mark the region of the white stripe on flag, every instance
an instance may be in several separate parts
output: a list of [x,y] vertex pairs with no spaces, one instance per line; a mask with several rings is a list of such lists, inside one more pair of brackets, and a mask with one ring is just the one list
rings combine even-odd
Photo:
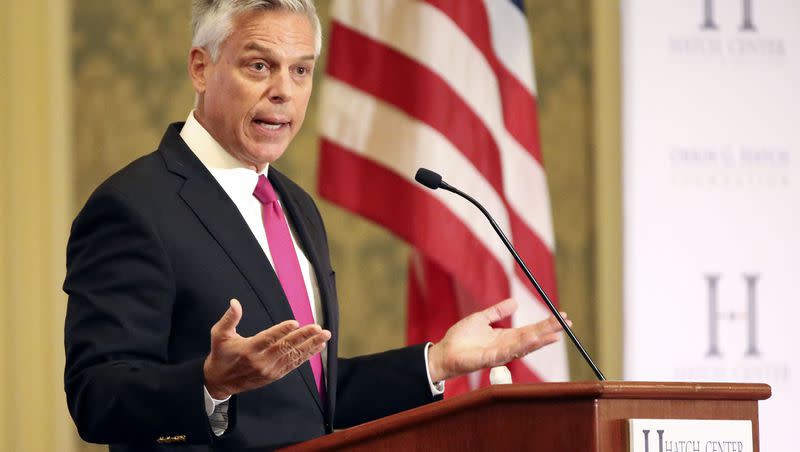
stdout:
[[489,20],[493,48],[498,58],[503,64],[532,94],[536,94],[535,72],[529,35],[527,19],[510,0],[484,0],[485,6]]

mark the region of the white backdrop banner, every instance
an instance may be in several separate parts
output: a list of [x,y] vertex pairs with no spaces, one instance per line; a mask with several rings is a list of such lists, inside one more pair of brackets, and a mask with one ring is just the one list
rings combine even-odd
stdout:
[[795,436],[793,423],[800,396],[800,217],[800,0],[622,0],[624,215],[624,269],[625,379],[636,380],[763,382],[772,385],[773,398],[760,404],[761,451],[785,450]]

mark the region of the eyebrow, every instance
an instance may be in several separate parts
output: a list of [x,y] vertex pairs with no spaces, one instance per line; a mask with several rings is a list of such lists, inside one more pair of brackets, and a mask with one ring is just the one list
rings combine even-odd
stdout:
[[[270,49],[259,44],[254,42],[249,42],[251,43],[246,44],[244,48],[247,51],[256,51],[263,54],[273,57],[275,56],[275,53]],[[313,54],[304,55],[299,57],[300,60],[315,60],[316,56]]]

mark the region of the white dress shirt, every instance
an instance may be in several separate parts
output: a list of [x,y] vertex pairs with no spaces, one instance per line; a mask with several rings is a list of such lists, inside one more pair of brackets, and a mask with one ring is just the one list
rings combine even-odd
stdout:
[[[271,264],[274,266],[272,259],[262,218],[262,204],[253,194],[260,174],[267,174],[268,164],[261,172],[257,172],[251,167],[239,161],[224,149],[196,119],[192,110],[180,133],[181,138],[209,171],[236,206]],[[287,220],[309,299],[312,305],[312,312],[315,322],[322,325],[324,317],[321,310],[319,290],[314,269],[296,239],[297,234],[287,216]],[[206,412],[210,418],[222,410],[227,420],[227,402],[230,397],[223,400],[213,399],[204,386],[204,393]],[[431,380],[428,365],[428,343],[424,357],[432,396],[441,395],[444,391],[444,382],[434,384]],[[327,371],[327,349],[322,351],[322,364]],[[221,430],[215,427],[214,431],[218,436],[226,430],[220,426]]]

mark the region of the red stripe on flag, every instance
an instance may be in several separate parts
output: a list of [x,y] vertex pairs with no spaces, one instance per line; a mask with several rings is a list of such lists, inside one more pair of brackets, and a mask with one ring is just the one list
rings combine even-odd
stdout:
[[461,0],[424,0],[443,12],[464,32],[484,56],[496,75],[502,99],[504,120],[508,131],[537,161],[542,162],[538,124],[538,111],[536,100],[527,88],[500,62],[494,51],[491,41],[489,19],[483,1],[467,2]]
[[468,158],[499,194],[503,193],[501,167],[498,147],[484,123],[448,84],[432,71],[408,57],[360,33],[334,21],[331,26],[331,36],[330,51],[332,55],[355,54],[370,64],[354,64],[346,58],[331,58],[327,70],[328,74],[356,88],[395,106],[406,113],[440,132],[464,155]]
[[460,319],[464,314],[460,312],[458,303],[434,303],[433,300],[456,300],[456,295],[453,278],[448,272],[417,251],[412,251],[409,260],[408,282],[409,286],[409,301],[407,323],[408,343],[419,343],[429,341],[437,342],[443,338],[449,327]]
[[[371,219],[381,225],[390,225],[392,231],[419,249],[455,277],[472,296],[487,306],[510,296],[508,279],[501,265],[477,237],[445,206],[424,190],[386,168],[360,156],[351,151],[323,138],[321,142],[319,191],[322,196],[354,212]],[[351,183],[340,183],[345,180]]]

